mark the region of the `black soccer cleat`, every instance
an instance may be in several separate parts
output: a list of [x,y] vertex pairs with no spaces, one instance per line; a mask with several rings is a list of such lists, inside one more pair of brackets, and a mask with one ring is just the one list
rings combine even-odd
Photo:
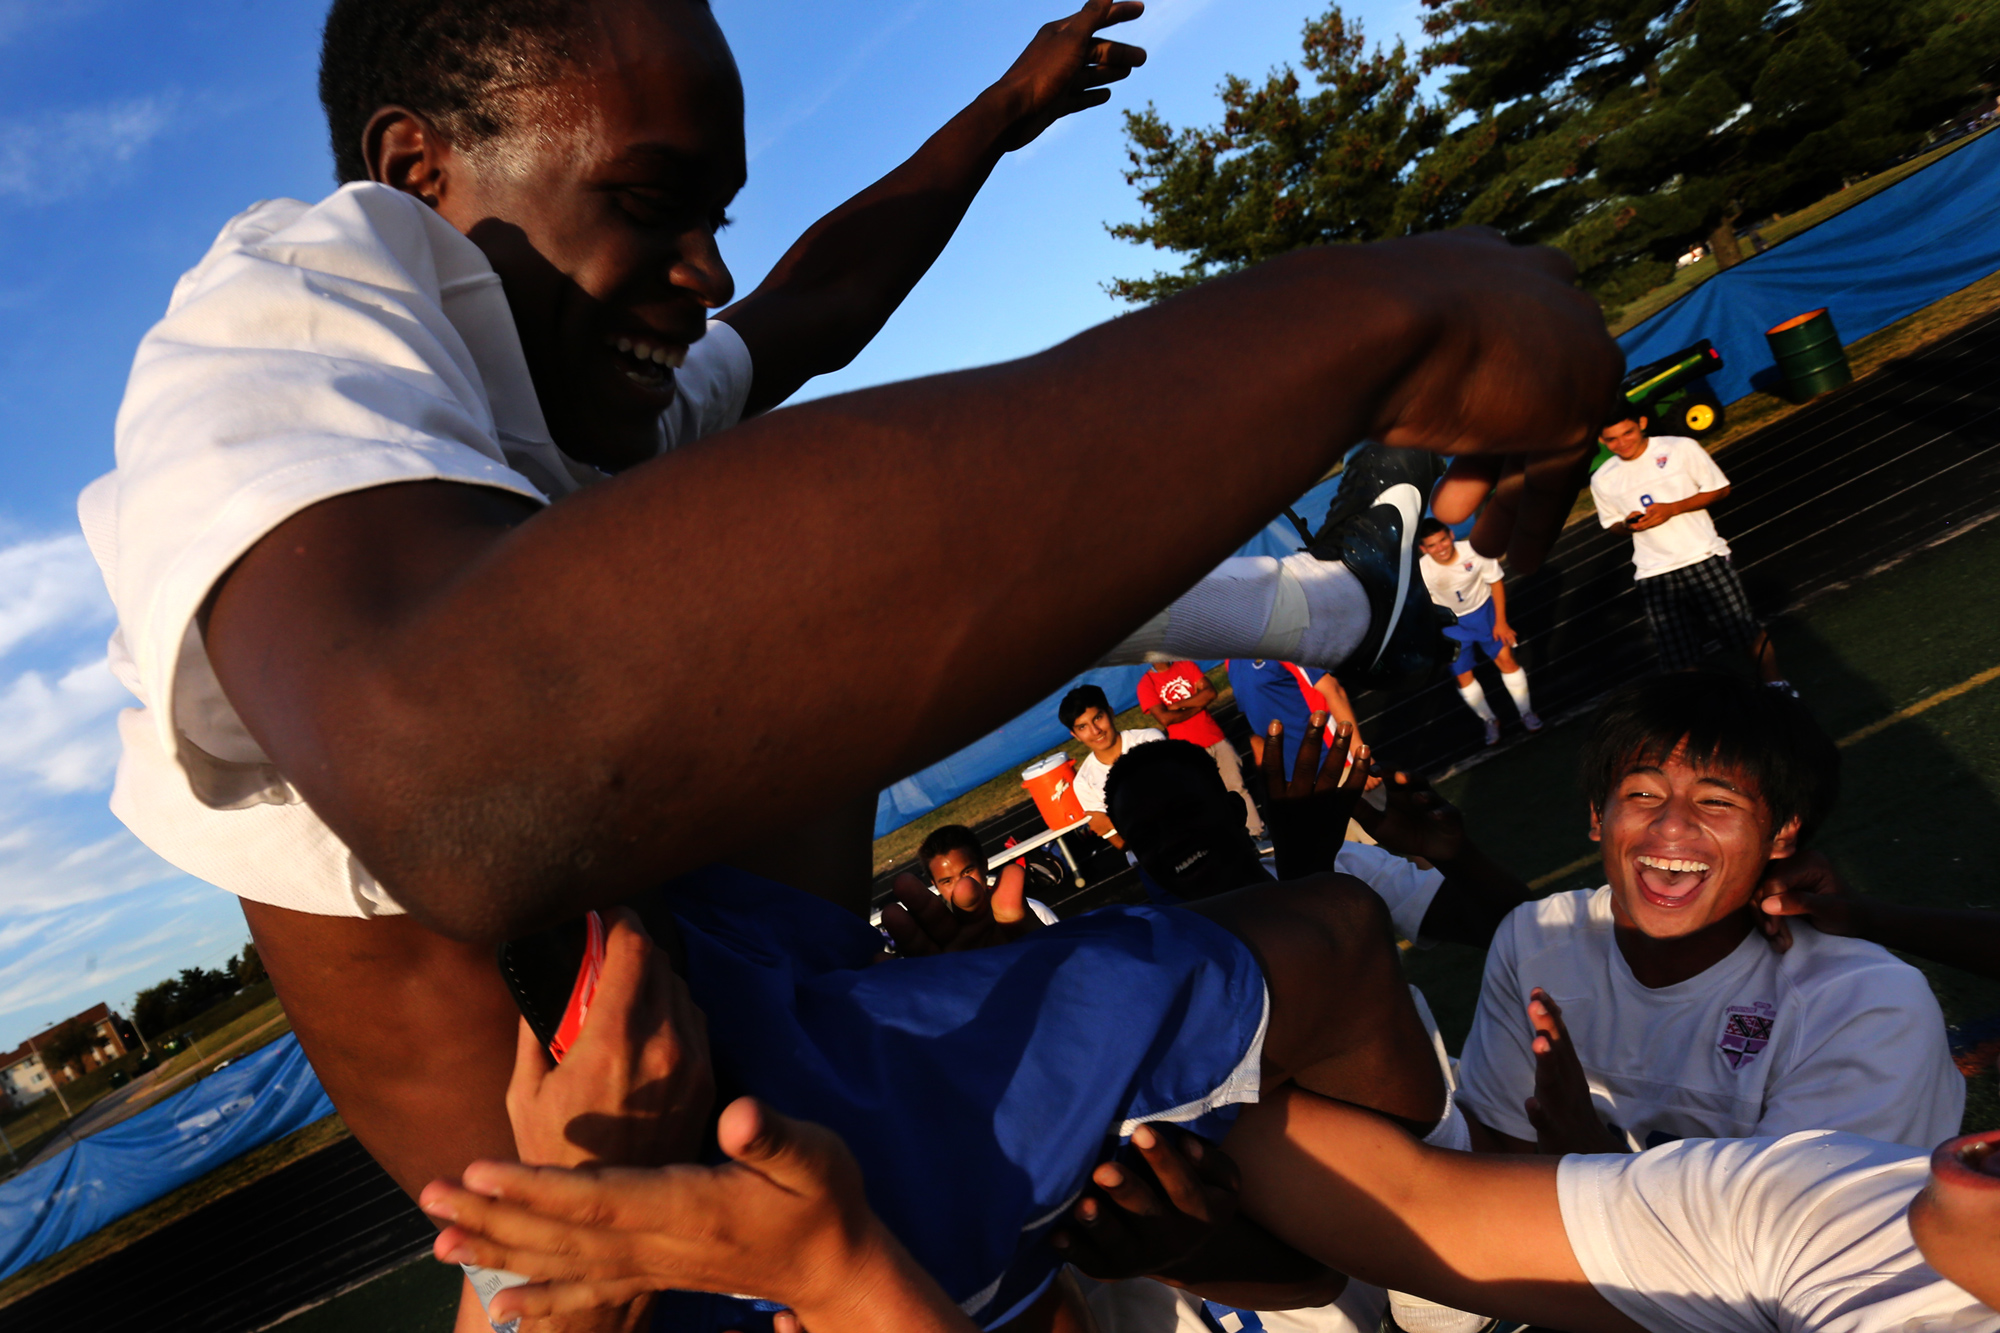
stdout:
[[1432,489],[1444,473],[1444,461],[1429,452],[1365,442],[1350,452],[1326,520],[1308,548],[1319,559],[1343,563],[1360,581],[1371,603],[1370,629],[1358,647],[1333,673],[1347,689],[1400,688],[1426,683],[1450,660],[1454,647],[1441,630],[1456,619],[1433,602],[1418,570],[1415,531],[1424,516]]

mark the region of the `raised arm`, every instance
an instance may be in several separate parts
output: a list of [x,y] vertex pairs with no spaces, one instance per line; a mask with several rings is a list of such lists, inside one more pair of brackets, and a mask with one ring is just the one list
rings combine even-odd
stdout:
[[785,400],[810,378],[839,369],[858,356],[939,255],[1001,156],[1032,141],[1058,118],[1108,101],[1106,84],[1123,79],[1146,55],[1137,47],[1097,37],[1098,30],[1138,18],[1144,8],[1138,0],[1090,0],[1077,13],[1045,25],[1010,69],[895,170],[821,219],[794,244],[755,291],[719,315],[742,336],[752,355],[755,379],[746,411],[759,413]]
[[[633,892],[741,846],[780,812],[871,790],[960,746],[1044,695],[1197,580],[1363,436],[1445,451],[1535,451],[1585,440],[1620,363],[1593,302],[1573,289],[1562,257],[1459,232],[1376,246],[1304,250],[1110,323],[1022,361],[833,397],[760,419],[627,471],[542,513],[512,495],[425,481],[363,490],[306,508],[255,544],[219,586],[204,624],[208,653],[227,696],[262,747],[337,834],[420,921],[446,934],[492,940]],[[1198,490],[1072,528],[1069,515],[1098,507],[1097,474],[1208,457],[1220,445],[1239,461]],[[816,690],[802,696],[778,664],[805,651],[820,663]],[[1074,614],[1076,568],[1093,570],[1092,615]],[[1085,441],[1096,466],[1073,466]]]

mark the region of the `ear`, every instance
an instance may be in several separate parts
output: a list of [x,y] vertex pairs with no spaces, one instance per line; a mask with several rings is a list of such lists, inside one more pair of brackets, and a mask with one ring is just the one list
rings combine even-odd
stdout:
[[1591,806],[1589,810],[1589,819],[1588,838],[1594,842],[1601,842],[1601,812],[1597,807]]
[[1792,857],[1798,851],[1801,820],[1794,816],[1774,834],[1768,856],[1771,861]]
[[1637,418],[1638,429],[1641,433],[1645,432],[1649,425],[1649,420],[1646,416],[1642,415]]
[[449,144],[435,126],[422,116],[401,106],[382,107],[371,117],[363,133],[363,152],[371,181],[392,186],[435,207],[443,196],[451,157]]

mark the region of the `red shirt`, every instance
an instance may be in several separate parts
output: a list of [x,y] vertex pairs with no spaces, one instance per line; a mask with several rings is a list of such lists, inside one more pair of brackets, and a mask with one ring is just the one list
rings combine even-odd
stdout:
[[[1140,677],[1137,686],[1138,701],[1142,710],[1152,712],[1163,703],[1172,708],[1184,707],[1208,682],[1196,664],[1191,661],[1180,661],[1163,670],[1150,669]],[[1182,721],[1167,727],[1169,738],[1187,741],[1205,748],[1224,740],[1224,732],[1204,708]]]

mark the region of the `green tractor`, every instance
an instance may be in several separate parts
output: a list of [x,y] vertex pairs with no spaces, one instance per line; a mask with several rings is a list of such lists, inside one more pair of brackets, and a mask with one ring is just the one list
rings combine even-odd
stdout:
[[[1722,356],[1706,338],[1693,345],[1628,372],[1621,386],[1627,401],[1648,418],[1647,434],[1704,439],[1723,428],[1725,409],[1706,378],[1723,365]],[[1610,457],[1609,452],[1601,448],[1591,470]]]

